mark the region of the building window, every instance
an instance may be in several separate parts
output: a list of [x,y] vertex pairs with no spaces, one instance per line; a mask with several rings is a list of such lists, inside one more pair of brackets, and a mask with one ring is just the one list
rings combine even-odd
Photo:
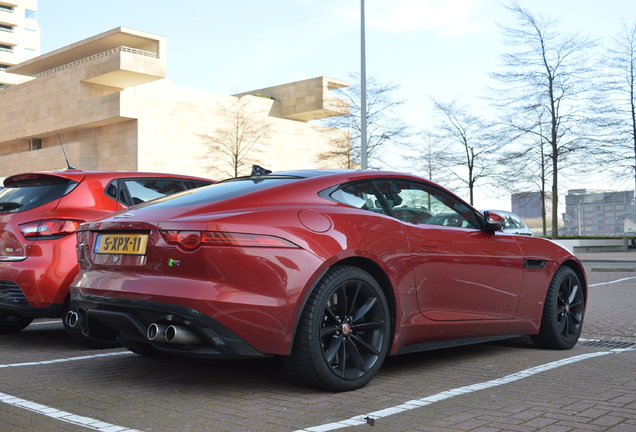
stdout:
[[0,24],[0,31],[11,33],[13,33],[13,26],[4,24]]
[[13,13],[13,6],[6,5],[0,4],[0,12],[6,12]]
[[29,9],[25,10],[25,18],[30,19],[36,19],[36,12],[31,10],[27,10]]
[[11,66],[11,65],[0,63],[0,71],[4,71]]
[[13,47],[11,45],[1,44],[0,45],[0,51],[11,52],[13,52]]
[[38,138],[31,138],[29,142],[29,151],[31,151],[38,150],[42,148],[42,139]]

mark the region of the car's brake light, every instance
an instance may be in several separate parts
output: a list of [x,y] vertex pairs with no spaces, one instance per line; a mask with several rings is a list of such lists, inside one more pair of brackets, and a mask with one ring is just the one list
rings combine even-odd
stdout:
[[272,236],[238,233],[221,232],[211,231],[161,231],[162,238],[169,244],[177,245],[186,250],[193,250],[201,246],[226,246],[249,247],[268,247],[291,248],[296,248],[296,245],[284,239]]
[[59,219],[55,219],[53,220],[46,220],[33,222],[25,224],[19,226],[20,231],[25,238],[33,240],[51,239],[60,238],[75,233],[82,221]]

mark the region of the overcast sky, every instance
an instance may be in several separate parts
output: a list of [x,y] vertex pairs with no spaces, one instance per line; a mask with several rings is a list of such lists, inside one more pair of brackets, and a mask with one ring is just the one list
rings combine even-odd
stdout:
[[[41,29],[41,52],[46,53],[106,31],[122,26],[166,37],[168,42],[168,78],[178,85],[225,94],[231,94],[321,76],[347,80],[350,72],[358,72],[360,68],[360,0],[188,0],[180,2],[157,0],[111,0],[107,1],[39,0],[38,22]],[[498,25],[513,25],[514,21],[504,6],[508,1],[490,0],[365,0],[367,74],[383,82],[395,82],[401,86],[399,97],[407,100],[404,111],[405,119],[415,127],[427,127],[430,110],[428,95],[447,101],[459,97],[469,100],[482,94],[489,81],[488,74],[498,69],[499,57],[505,50]],[[520,0],[519,4],[534,13],[558,19],[563,33],[577,32],[597,38],[608,38],[620,31],[624,23],[631,25],[636,22],[636,0]],[[584,187],[588,185],[567,185],[571,187]]]

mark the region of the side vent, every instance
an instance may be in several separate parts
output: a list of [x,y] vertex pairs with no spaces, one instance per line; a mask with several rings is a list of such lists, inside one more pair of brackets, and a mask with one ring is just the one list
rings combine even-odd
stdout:
[[537,260],[527,259],[525,260],[524,261],[524,268],[529,269],[543,269],[548,261],[542,260]]

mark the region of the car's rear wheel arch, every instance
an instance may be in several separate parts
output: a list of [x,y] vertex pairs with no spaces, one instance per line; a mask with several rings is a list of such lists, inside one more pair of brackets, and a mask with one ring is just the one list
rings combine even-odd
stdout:
[[395,334],[396,318],[396,302],[394,290],[389,278],[385,271],[375,262],[367,258],[361,257],[348,257],[336,262],[332,264],[314,278],[310,289],[306,292],[302,302],[297,309],[298,311],[291,334],[292,336],[289,346],[290,351],[297,333],[297,329],[302,312],[305,308],[307,302],[316,285],[331,268],[339,266],[351,266],[359,268],[370,274],[377,282],[381,288],[387,301],[390,315],[391,341]]
[[393,288],[389,278],[385,271],[375,262],[369,259],[361,257],[352,257],[341,260],[334,265],[348,265],[360,268],[370,274],[378,283],[382,289],[388,303],[389,309],[391,316],[391,321],[392,332],[394,332],[396,311],[396,302]]
[[312,286],[296,328],[290,354],[282,357],[283,364],[292,377],[300,383],[329,391],[349,391],[362,387],[373,378],[381,366],[392,345],[394,314],[390,306],[395,300],[389,301],[380,281],[381,273],[377,273],[372,266],[356,265],[356,260],[343,260],[329,267]]

